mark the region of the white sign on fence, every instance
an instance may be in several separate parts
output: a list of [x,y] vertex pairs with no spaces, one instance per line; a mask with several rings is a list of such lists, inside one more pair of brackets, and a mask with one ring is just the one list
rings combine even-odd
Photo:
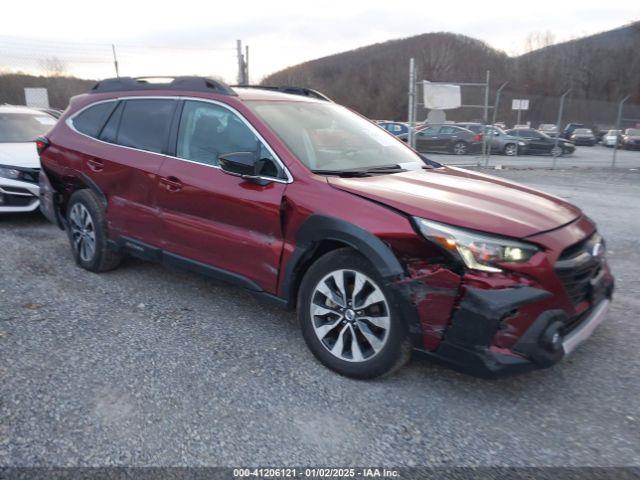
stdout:
[[32,108],[49,108],[48,92],[46,88],[24,88],[25,96],[25,105]]
[[424,104],[425,108],[435,110],[443,110],[460,108],[461,104],[461,94],[460,85],[448,84],[434,84],[427,81],[423,81]]
[[529,99],[513,99],[512,102],[512,110],[528,110],[529,106]]

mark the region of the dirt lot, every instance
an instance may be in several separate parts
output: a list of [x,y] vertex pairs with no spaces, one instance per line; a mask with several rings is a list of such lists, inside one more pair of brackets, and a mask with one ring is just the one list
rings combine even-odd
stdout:
[[131,260],[114,272],[97,276],[73,265],[65,235],[38,216],[0,218],[0,465],[101,465],[376,465],[380,466],[527,465],[640,465],[640,278],[638,274],[640,219],[640,172],[626,170],[574,169],[570,170],[503,170],[490,172],[563,196],[583,208],[599,225],[608,242],[608,254],[618,285],[608,320],[572,356],[551,369],[496,381],[479,380],[418,360],[387,379],[365,382],[342,378],[318,364],[304,345],[293,315],[261,302],[240,290],[213,283],[198,276],[165,270],[157,265]]

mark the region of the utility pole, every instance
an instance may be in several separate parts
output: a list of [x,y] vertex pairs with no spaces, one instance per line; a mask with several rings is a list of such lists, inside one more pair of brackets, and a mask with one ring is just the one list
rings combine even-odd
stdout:
[[237,49],[238,71],[238,85],[243,85],[247,84],[245,74],[246,73],[244,56],[242,50],[242,44],[241,40],[237,40]]
[[116,53],[115,44],[112,44],[112,50],[114,62],[115,69],[116,73],[116,77],[119,78],[119,69],[117,57]]
[[619,139],[620,135],[618,133],[620,130],[623,108],[624,104],[630,97],[630,95],[626,95],[619,103],[616,124],[616,142],[615,140],[613,155],[611,168],[615,168]]
[[245,69],[244,75],[245,73],[245,80],[247,85],[250,85],[249,72],[249,45],[245,46],[245,57],[244,61]]

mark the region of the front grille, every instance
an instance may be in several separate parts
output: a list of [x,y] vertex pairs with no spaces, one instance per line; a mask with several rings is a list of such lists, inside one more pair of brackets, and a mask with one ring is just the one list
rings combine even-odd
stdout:
[[[596,233],[587,239],[575,245],[568,247],[561,255],[556,263],[555,270],[564,287],[571,302],[575,305],[589,299],[591,286],[590,281],[597,276],[600,271],[602,263],[604,244],[600,235]],[[597,244],[601,245],[600,251],[594,255],[594,249]]]

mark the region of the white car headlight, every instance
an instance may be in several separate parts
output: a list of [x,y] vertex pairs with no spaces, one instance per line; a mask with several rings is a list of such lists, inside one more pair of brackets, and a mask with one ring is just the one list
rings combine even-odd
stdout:
[[517,145],[521,146],[525,146],[526,144],[525,142],[521,141],[517,143],[519,144]]
[[15,168],[0,166],[0,177],[11,179],[19,179],[21,174],[21,172]]
[[499,272],[503,271],[495,264],[504,263],[522,263],[527,261],[540,249],[532,244],[497,236],[482,234],[416,217],[413,217],[423,237],[433,241],[449,252],[459,257],[468,268],[488,272]]

